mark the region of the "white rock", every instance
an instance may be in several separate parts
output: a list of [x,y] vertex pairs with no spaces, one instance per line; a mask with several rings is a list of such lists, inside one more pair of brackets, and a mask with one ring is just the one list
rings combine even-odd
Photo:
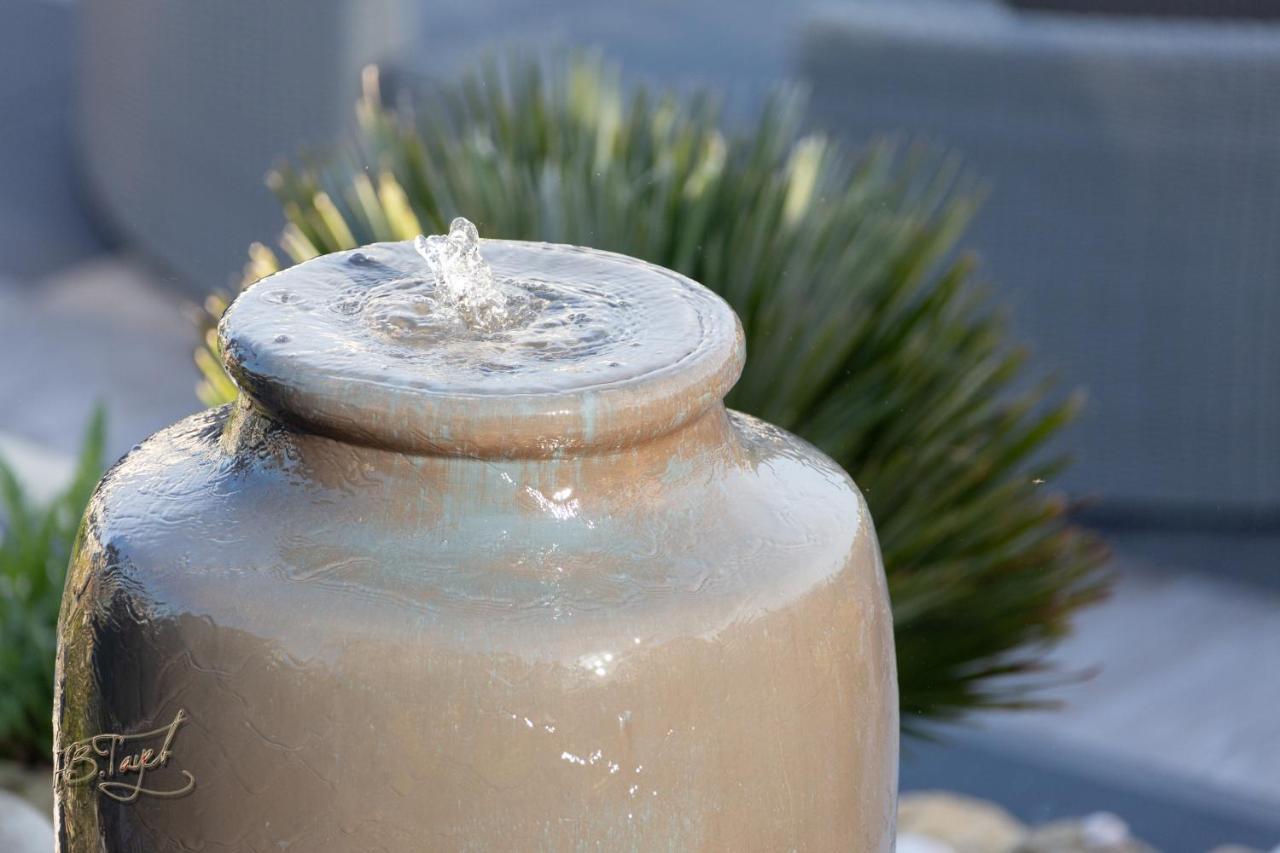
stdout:
[[52,853],[55,844],[53,828],[50,819],[39,812],[25,801],[10,793],[0,790],[0,851],[7,853]]
[[68,455],[63,455],[28,440],[0,431],[0,461],[10,468],[33,502],[40,507],[51,500],[70,483],[75,471],[75,459]]
[[957,853],[951,845],[932,837],[916,833],[902,833],[897,836],[895,853]]
[[951,793],[935,792],[913,792],[900,796],[898,810],[899,837],[920,836],[940,842],[956,853],[1014,853],[1026,836],[1026,827],[994,803]]
[[1092,849],[1106,849],[1120,846],[1131,840],[1129,826],[1120,817],[1108,812],[1098,812],[1087,816],[1081,822],[1081,838],[1086,847]]

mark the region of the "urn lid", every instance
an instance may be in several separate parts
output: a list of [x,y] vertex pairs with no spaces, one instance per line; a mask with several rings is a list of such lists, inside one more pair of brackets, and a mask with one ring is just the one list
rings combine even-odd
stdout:
[[746,353],[741,327],[729,305],[705,287],[673,271],[622,255],[567,245],[476,239],[473,226],[461,219],[448,237],[374,244],[309,260],[259,281],[238,296],[218,329],[225,365],[242,391],[275,415],[303,429],[354,442],[408,452],[485,456],[550,456],[563,451],[611,450],[671,431],[722,399],[740,374]]

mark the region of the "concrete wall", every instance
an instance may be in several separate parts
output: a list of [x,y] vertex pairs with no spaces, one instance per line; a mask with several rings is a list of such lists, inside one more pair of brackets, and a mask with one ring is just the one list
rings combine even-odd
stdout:
[[237,281],[250,241],[274,238],[283,223],[279,209],[263,181],[272,164],[305,148],[322,150],[339,140],[350,123],[364,64],[398,57],[414,39],[413,0],[215,0],[83,0],[80,24],[79,133],[85,177],[104,217],[119,232],[174,272],[193,295]]
[[128,236],[183,276],[196,293],[236,278],[248,242],[277,234],[282,217],[261,176],[280,155],[334,141],[349,121],[361,65],[383,59],[415,78],[446,79],[500,47],[596,46],[622,63],[631,77],[663,85],[712,87],[726,94],[732,115],[751,112],[778,80],[798,78],[813,88],[813,121],[856,144],[885,131],[958,149],[992,190],[967,244],[980,252],[998,293],[1014,310],[1017,333],[1035,347],[1038,367],[1090,392],[1090,408],[1066,441],[1078,462],[1060,484],[1117,512],[1233,520],[1280,515],[1280,98],[1280,25],[1081,18],[1014,11],[992,0],[918,0],[780,4],[753,0],[611,6],[580,0],[415,3],[411,0],[282,0],[278,3],[85,0],[82,129],[87,173],[104,209]]
[[855,141],[886,131],[940,140],[959,150],[992,191],[968,242],[983,254],[986,272],[1012,304],[1018,330],[1036,349],[1039,364],[1088,389],[1091,405],[1069,440],[1078,461],[1065,482],[1077,493],[1100,495],[1108,505],[1162,511],[1178,508],[1229,517],[1280,511],[1280,60],[1280,26],[1043,15],[982,4],[920,3],[902,5],[854,4],[816,14],[805,33],[799,66],[813,87],[817,121]]

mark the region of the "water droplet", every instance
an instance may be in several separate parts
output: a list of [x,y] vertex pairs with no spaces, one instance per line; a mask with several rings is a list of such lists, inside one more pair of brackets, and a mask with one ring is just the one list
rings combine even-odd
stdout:
[[507,298],[495,281],[492,271],[481,255],[478,231],[475,225],[463,217],[453,219],[448,235],[418,236],[415,241],[415,248],[424,259],[447,301],[443,307],[460,310],[472,324],[486,329],[501,326],[508,316]]

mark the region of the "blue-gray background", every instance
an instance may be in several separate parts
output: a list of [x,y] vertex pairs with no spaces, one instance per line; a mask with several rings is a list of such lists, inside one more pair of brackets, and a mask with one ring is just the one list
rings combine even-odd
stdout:
[[114,454],[196,407],[184,302],[237,279],[248,241],[274,237],[282,221],[261,176],[282,155],[335,142],[347,130],[363,64],[380,61],[396,80],[445,81],[496,48],[598,47],[633,79],[681,89],[712,88],[726,100],[731,118],[747,116],[780,84],[811,90],[810,122],[855,146],[883,134],[957,150],[990,191],[967,241],[1041,367],[1089,393],[1088,412],[1064,441],[1078,462],[1056,487],[1090,503],[1084,517],[1117,545],[1118,595],[1082,618],[1079,633],[1056,654],[1068,666],[1102,666],[1096,679],[1061,691],[1065,710],[978,721],[985,727],[950,733],[949,747],[916,745],[904,759],[904,786],[952,788],[995,798],[1029,820],[1110,809],[1165,849],[1204,849],[1217,841],[1280,842],[1280,23],[1085,17],[1014,12],[994,0],[647,3],[366,0],[181,0],[7,0],[0,39],[0,452],[17,456],[38,487],[62,470],[94,398],[108,400]]

